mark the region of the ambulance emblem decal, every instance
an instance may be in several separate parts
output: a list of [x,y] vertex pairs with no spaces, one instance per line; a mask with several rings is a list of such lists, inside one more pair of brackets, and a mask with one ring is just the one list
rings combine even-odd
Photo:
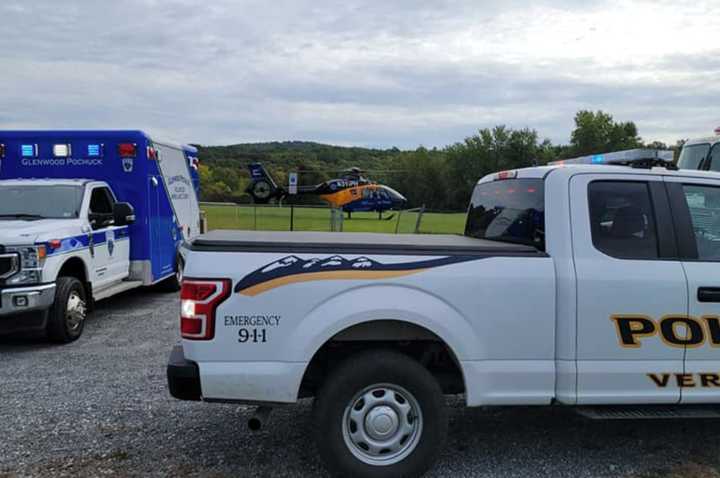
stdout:
[[111,257],[112,256],[114,251],[114,234],[111,230],[107,232],[107,236],[108,252]]
[[123,171],[126,173],[131,173],[133,170],[134,164],[134,160],[133,158],[125,157],[127,158],[122,158],[122,163]]

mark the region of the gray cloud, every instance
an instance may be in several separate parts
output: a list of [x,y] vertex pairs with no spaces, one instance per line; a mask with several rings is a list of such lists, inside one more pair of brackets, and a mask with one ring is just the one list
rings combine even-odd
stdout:
[[[534,128],[557,143],[567,141],[577,109],[604,109],[620,120],[635,120],[644,138],[669,141],[706,134],[720,122],[720,114],[710,108],[719,97],[720,52],[699,41],[681,52],[656,50],[639,38],[627,37],[628,52],[615,44],[605,16],[620,4],[611,0],[587,2],[557,1],[390,1],[350,0],[343,2],[296,0],[261,1],[131,0],[120,2],[28,0],[4,0],[0,8],[5,27],[0,42],[0,128],[141,128],[182,141],[209,144],[295,139],[387,147],[443,146],[494,124]],[[684,17],[666,21],[689,22],[688,30],[706,23],[711,6],[695,2],[688,6],[672,3]],[[667,32],[669,25],[656,25],[658,31]]]

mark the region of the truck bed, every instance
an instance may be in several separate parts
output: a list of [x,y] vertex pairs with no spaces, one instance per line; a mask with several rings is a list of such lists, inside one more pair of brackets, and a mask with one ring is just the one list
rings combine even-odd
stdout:
[[432,255],[476,255],[480,256],[495,255],[535,256],[544,254],[531,246],[478,239],[459,235],[401,234],[318,232],[278,232],[256,231],[215,230],[194,239],[189,246],[193,251],[248,252],[315,253],[322,252],[353,254]]

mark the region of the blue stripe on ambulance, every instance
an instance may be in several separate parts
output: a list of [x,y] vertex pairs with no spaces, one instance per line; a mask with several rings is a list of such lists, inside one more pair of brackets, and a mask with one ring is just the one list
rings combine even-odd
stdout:
[[[46,246],[47,256],[62,254],[88,248],[90,244],[90,236],[86,234],[60,239],[61,245],[57,248],[53,248],[49,242],[40,243]],[[106,231],[101,231],[92,234],[92,242],[93,246],[99,246],[107,243],[107,235]],[[125,227],[114,230],[115,241],[127,240],[129,237],[128,227]]]

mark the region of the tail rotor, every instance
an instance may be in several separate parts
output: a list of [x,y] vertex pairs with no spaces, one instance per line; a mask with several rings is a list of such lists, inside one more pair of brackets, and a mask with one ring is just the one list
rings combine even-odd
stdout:
[[253,163],[249,166],[251,181],[250,185],[246,188],[246,192],[252,197],[254,202],[258,204],[266,204],[272,199],[282,199],[286,194],[285,190],[277,185],[273,179],[261,164],[257,163]]

